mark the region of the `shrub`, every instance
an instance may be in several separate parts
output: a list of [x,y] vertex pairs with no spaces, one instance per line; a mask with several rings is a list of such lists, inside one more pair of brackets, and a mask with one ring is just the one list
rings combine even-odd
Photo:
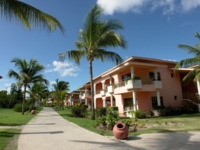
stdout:
[[194,113],[198,112],[198,106],[194,101],[188,100],[183,100],[182,103],[182,113]]
[[107,128],[109,129],[113,129],[114,126],[118,121],[119,120],[118,111],[115,111],[118,110],[118,106],[117,109],[115,108],[117,107],[108,107],[107,110],[106,118]]
[[146,116],[146,118],[149,118],[154,117],[154,112],[151,110],[145,110],[144,112]]
[[118,111],[118,107],[116,106],[110,106],[109,109],[111,109],[113,111]]
[[96,118],[106,116],[107,108],[106,107],[103,107],[96,109]]
[[86,109],[85,105],[79,103],[77,104],[76,105],[72,107],[71,111],[73,116],[76,117],[80,117],[81,118],[86,117],[87,113],[87,107]]
[[146,118],[146,116],[145,112],[141,110],[137,110],[135,113],[135,118],[141,118],[139,119]]
[[[118,107],[109,107],[106,109],[107,108],[102,108],[98,109],[98,114],[99,112],[98,116],[100,117],[96,120],[96,124],[99,125],[106,127],[108,129],[113,129],[114,126],[118,121],[119,120],[118,111],[115,110],[118,110]],[[105,113],[106,111],[106,115]]]
[[132,123],[132,120],[130,119],[125,119],[121,121],[128,127],[130,127]]
[[[18,112],[22,112],[22,104],[20,103],[18,104],[16,104],[13,109],[14,111]],[[29,106],[25,104],[24,107],[24,112],[29,111],[30,111]]]

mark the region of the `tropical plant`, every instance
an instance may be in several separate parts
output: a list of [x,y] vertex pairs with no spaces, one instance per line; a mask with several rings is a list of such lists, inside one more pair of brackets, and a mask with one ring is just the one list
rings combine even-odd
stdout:
[[31,59],[28,63],[26,59],[24,59],[14,58],[11,62],[15,63],[15,67],[17,68],[18,72],[14,71],[15,70],[10,69],[8,73],[8,77],[12,77],[16,79],[17,80],[17,84],[24,87],[23,99],[22,108],[22,115],[24,115],[24,107],[26,96],[27,86],[28,88],[34,83],[41,83],[48,84],[48,81],[45,79],[44,78],[42,74],[39,73],[44,70],[44,66],[38,63],[38,61],[34,59]]
[[[188,67],[194,66],[193,70],[192,70],[184,76],[183,81],[185,83],[187,83],[192,80],[195,82],[199,80],[200,78],[200,70],[199,72],[200,66],[200,43],[199,43],[194,46],[195,47],[183,44],[178,44],[178,48],[184,49],[187,53],[192,54],[195,56],[185,59],[184,59],[178,62],[175,67],[175,71],[177,71],[179,68]],[[196,37],[200,40],[200,36],[196,31],[195,36]]]
[[90,10],[86,16],[82,30],[79,30],[79,35],[78,40],[79,41],[75,42],[77,48],[76,50],[72,50],[59,54],[59,59],[63,62],[66,56],[70,59],[74,60],[77,64],[80,64],[80,59],[86,56],[87,59],[89,64],[90,83],[91,89],[91,99],[92,117],[93,121],[95,119],[94,102],[94,94],[93,75],[92,62],[96,59],[100,59],[102,62],[107,59],[107,60],[111,60],[116,62],[116,64],[120,63],[124,60],[116,53],[111,51],[107,51],[106,48],[111,47],[120,47],[124,48],[126,47],[126,43],[122,36],[116,32],[119,29],[123,29],[122,24],[117,20],[111,20],[101,21],[100,18],[103,11],[103,9],[98,5],[94,5],[91,10]]
[[34,105],[34,103],[36,100],[39,104],[41,102],[42,98],[47,98],[48,96],[49,91],[47,86],[43,84],[35,83],[29,88],[30,89],[26,92],[29,94],[30,98],[32,101],[32,105]]
[[10,21],[12,20],[16,20],[23,24],[26,28],[30,30],[32,25],[32,27],[40,27],[38,28],[43,29],[45,28],[49,32],[55,31],[57,27],[61,30],[62,33],[64,33],[64,29],[60,22],[54,17],[32,6],[18,0],[0,0],[0,9],[1,11],[0,16]]
[[55,84],[52,84],[54,88],[54,90],[60,90],[63,91],[61,90],[69,91],[69,82],[63,81],[59,81],[59,79],[56,79]]
[[60,103],[66,98],[66,95],[69,90],[69,82],[64,81],[60,81],[57,79],[56,78],[56,83],[52,85],[54,89],[53,90],[50,95],[51,95],[52,98],[58,102],[59,107],[60,107]]

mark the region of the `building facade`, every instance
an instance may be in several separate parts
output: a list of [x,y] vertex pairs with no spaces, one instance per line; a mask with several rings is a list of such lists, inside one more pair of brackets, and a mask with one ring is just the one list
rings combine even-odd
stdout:
[[[182,83],[182,78],[193,68],[189,68],[179,69],[175,74],[174,69],[176,62],[149,58],[137,57],[131,57],[120,64],[104,72],[98,76],[93,79],[94,83],[94,104],[95,108],[105,107],[112,106],[117,106],[119,109],[119,114],[122,115],[129,110],[150,110],[158,106],[168,106],[177,107],[181,106],[182,101],[184,98],[184,93],[189,92],[193,94],[198,93],[197,86],[192,82],[184,87]],[[91,103],[90,82],[88,82],[82,86],[78,89],[80,93],[76,93],[79,97],[79,101],[84,103],[90,107]]]

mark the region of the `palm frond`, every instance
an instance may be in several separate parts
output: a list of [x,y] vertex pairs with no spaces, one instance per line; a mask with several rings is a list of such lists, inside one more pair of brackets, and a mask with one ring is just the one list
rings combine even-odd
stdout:
[[58,20],[54,17],[46,13],[45,13],[38,9],[23,2],[16,0],[0,0],[0,8],[1,12],[0,15],[8,20],[11,20],[16,19],[24,25],[29,29],[31,29],[31,25],[33,27],[38,27],[41,29],[47,29],[48,32],[51,32],[56,30],[57,28],[58,27],[63,34],[64,32],[64,28]]
[[186,59],[180,61],[176,64],[175,69],[188,67],[196,65],[200,65],[200,57],[195,57]]
[[97,58],[101,59],[102,63],[104,60],[110,60],[116,63],[117,64],[121,63],[121,62],[124,60],[120,57],[121,56],[116,53],[111,51],[107,51],[102,49],[99,49],[95,51],[95,58],[99,59]]
[[196,81],[194,80],[195,78],[195,77],[198,73],[197,69],[195,69],[191,71],[184,76],[183,81],[183,82],[185,85],[189,83],[191,80]]
[[79,66],[80,64],[80,59],[85,55],[85,51],[79,50],[71,50],[66,52],[65,52],[58,55],[60,60],[64,60],[62,59],[66,57],[68,58],[75,61]]
[[187,53],[197,55],[195,56],[200,56],[200,49],[196,47],[189,46],[189,45],[180,44],[179,43],[178,48],[184,49]]

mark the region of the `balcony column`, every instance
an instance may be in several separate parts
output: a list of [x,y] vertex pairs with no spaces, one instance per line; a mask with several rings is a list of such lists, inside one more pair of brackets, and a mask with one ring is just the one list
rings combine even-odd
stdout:
[[106,97],[102,97],[103,103],[103,107],[106,107]]
[[105,88],[105,81],[101,82],[102,84],[102,90],[106,89]]
[[96,98],[94,96],[94,107],[96,110]]
[[94,90],[93,88],[94,92],[94,97],[96,94],[96,84],[94,84]]
[[154,76],[155,80],[158,80],[157,71],[157,69],[155,69],[154,72]]
[[87,100],[87,98],[85,98],[85,105],[88,105]]
[[136,92],[134,91],[132,92],[133,100],[133,110],[136,111],[137,110],[136,97]]
[[113,97],[112,93],[110,97],[111,107],[113,106]]
[[134,76],[134,67],[132,66],[130,67],[131,71],[131,77],[133,80]]
[[112,78],[113,77],[109,76],[110,80],[110,86],[112,83]]
[[200,95],[200,81],[198,79],[197,81],[197,85],[198,95]]
[[88,91],[86,86],[85,89],[85,95],[84,100],[85,98],[85,105],[87,105],[87,99]]
[[160,96],[160,92],[161,91],[157,90],[157,102],[158,106],[161,106]]

